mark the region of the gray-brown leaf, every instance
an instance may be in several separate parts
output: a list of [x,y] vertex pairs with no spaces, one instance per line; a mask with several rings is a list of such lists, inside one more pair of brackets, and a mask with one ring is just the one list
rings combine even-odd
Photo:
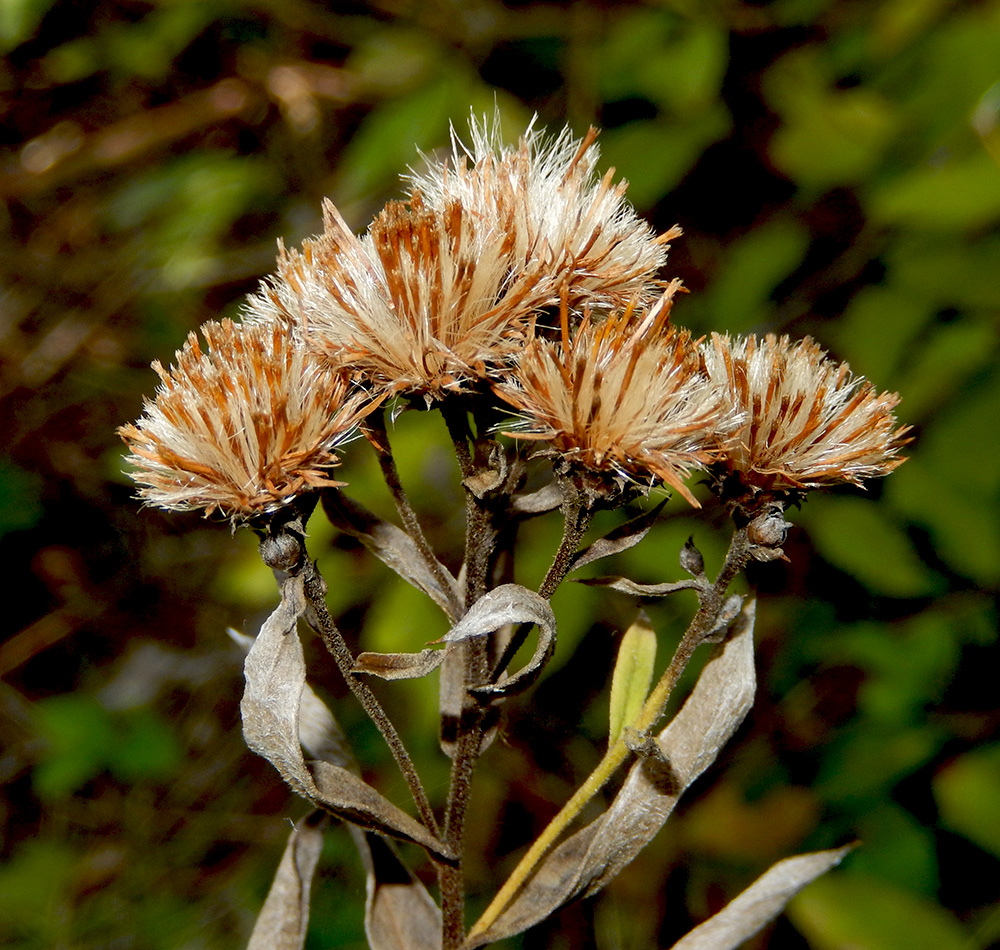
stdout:
[[666,502],[665,500],[649,511],[645,512],[613,530],[578,553],[568,571],[572,572],[594,561],[626,550],[638,544],[648,533]]
[[374,675],[386,680],[396,680],[417,678],[427,675],[440,667],[445,657],[445,651],[440,649],[426,649],[417,653],[385,653],[365,652],[360,654],[355,661],[355,672]]
[[316,810],[301,818],[294,826],[267,897],[255,924],[247,950],[300,950],[304,945],[308,926],[310,891],[315,869],[322,849],[323,835],[328,819],[324,811]]
[[353,835],[365,867],[367,882],[367,893],[365,913],[365,928],[370,950],[438,950],[441,945],[442,922],[440,910],[420,881],[405,867],[391,842],[376,834],[355,829]]
[[588,586],[605,587],[609,589],[635,596],[646,597],[660,597],[683,590],[695,590],[704,585],[695,579],[685,579],[677,582],[656,584],[642,584],[621,576],[607,576],[583,579],[578,582]]
[[[247,655],[244,667],[246,682],[241,708],[244,735],[249,747],[272,763],[289,786],[303,797],[348,821],[420,844],[429,850],[450,859],[452,854],[431,832],[342,766],[321,759],[308,766],[303,758],[300,734],[300,708],[305,686],[305,664],[296,624],[306,607],[302,577],[286,577],[282,584],[282,601],[263,626]],[[310,700],[307,704],[307,718],[317,712]]]
[[800,855],[778,862],[722,910],[692,930],[673,946],[671,950],[734,950],[773,920],[796,894],[808,884],[838,864],[852,848],[848,847]]
[[490,591],[474,604],[467,613],[443,638],[446,642],[456,642],[493,633],[507,625],[535,624],[539,631],[538,645],[533,655],[523,668],[496,685],[475,688],[472,692],[484,698],[498,698],[518,694],[534,682],[554,649],[556,637],[556,619],[549,602],[536,593],[520,585],[504,584]]

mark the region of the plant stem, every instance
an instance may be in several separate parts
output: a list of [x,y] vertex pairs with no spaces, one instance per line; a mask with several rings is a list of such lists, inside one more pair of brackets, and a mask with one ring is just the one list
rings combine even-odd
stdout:
[[[667,668],[649,695],[632,727],[638,733],[648,733],[662,716],[673,689],[698,646],[715,629],[728,587],[736,575],[746,564],[751,554],[744,527],[734,533],[726,560],[714,584],[699,590],[699,608],[682,638]],[[610,779],[631,752],[623,737],[619,738],[608,750],[598,765],[531,846],[489,906],[470,931],[470,939],[486,933],[534,873],[550,848],[591,799]]]
[[564,527],[562,540],[538,592],[545,599],[549,600],[569,571],[582,539],[592,519],[593,511],[580,498],[565,501],[562,507],[564,519]]
[[[580,500],[574,499],[563,503],[564,526],[563,535],[558,549],[538,591],[539,595],[546,599],[550,598],[568,573],[583,536],[592,521],[592,510]],[[501,674],[510,664],[518,650],[523,644],[533,625],[529,623],[518,626],[491,673],[490,681],[495,682]]]
[[325,586],[317,570],[308,557],[304,557],[300,568],[310,609],[310,622],[314,625],[341,672],[350,690],[380,731],[405,779],[423,823],[436,836],[440,836],[440,829],[418,774],[395,728],[375,695],[354,671],[354,657],[328,611],[325,600]]
[[[422,558],[437,581],[441,590],[447,592],[453,589],[453,583],[428,542],[399,477],[384,421],[384,412],[380,407],[366,420],[365,427],[373,434],[368,438],[375,451],[384,479],[391,494],[405,531],[409,534]],[[451,604],[453,618],[459,615],[459,604]]]

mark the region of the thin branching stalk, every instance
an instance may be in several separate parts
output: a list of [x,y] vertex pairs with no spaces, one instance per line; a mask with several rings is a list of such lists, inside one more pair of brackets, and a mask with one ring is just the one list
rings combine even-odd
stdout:
[[[538,590],[539,595],[546,599],[550,599],[571,568],[576,553],[592,519],[593,511],[578,497],[564,502],[562,508],[564,519],[563,536],[544,579]],[[522,624],[515,631],[491,673],[490,681],[494,683],[509,665],[529,634],[533,624]]]
[[562,509],[564,518],[564,527],[562,540],[538,592],[545,599],[549,600],[569,571],[584,535],[591,522],[593,514],[592,509],[581,498],[572,498],[563,503]]
[[[631,726],[633,732],[641,736],[649,733],[662,716],[674,688],[696,649],[717,627],[729,585],[746,564],[751,554],[745,527],[735,532],[724,564],[714,584],[699,591],[700,606],[679,644],[667,668],[647,698],[637,718]],[[557,840],[588,803],[611,778],[628,757],[632,750],[622,735],[607,751],[598,765],[531,846],[489,906],[470,931],[470,939],[482,934],[489,929],[533,874],[542,860]]]
[[325,584],[311,560],[303,556],[300,569],[309,606],[309,621],[316,629],[343,676],[350,690],[381,733],[403,775],[423,823],[436,836],[440,836],[440,829],[417,771],[394,726],[375,695],[354,671],[354,657],[328,611],[325,600]]
[[[384,420],[384,413],[381,407],[370,415],[363,426],[376,454],[384,480],[391,494],[404,528],[413,541],[420,555],[443,591],[450,591],[453,587],[451,581],[427,540],[416,514],[413,510],[399,476]],[[452,612],[457,615],[459,606],[453,603]]]

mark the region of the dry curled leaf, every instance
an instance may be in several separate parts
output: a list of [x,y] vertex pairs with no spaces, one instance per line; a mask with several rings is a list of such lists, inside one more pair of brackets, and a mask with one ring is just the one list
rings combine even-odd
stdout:
[[575,898],[591,895],[606,885],[648,844],[664,824],[684,790],[711,764],[718,752],[736,730],[752,705],[755,688],[753,653],[754,602],[748,604],[726,641],[718,645],[699,677],[696,686],[670,724],[655,737],[659,754],[644,756],[633,764],[624,784],[607,812],[563,842],[542,861],[537,872],[491,927],[468,944],[469,950],[519,933],[549,916],[560,906]]
[[352,823],[420,844],[433,853],[451,860],[451,851],[426,828],[341,765],[320,759],[308,765],[303,757],[300,734],[300,712],[305,683],[305,667],[301,643],[297,631],[297,621],[306,608],[302,577],[296,576],[283,579],[281,602],[262,627],[245,660],[246,685],[241,705],[244,736],[249,747],[272,763],[289,786],[303,797]]
[[613,530],[578,553],[571,564],[569,573],[594,561],[626,550],[638,544],[648,533],[666,502],[666,499],[649,511],[645,512]]
[[793,897],[808,884],[838,864],[850,850],[851,845],[842,848],[804,854],[783,860],[774,865],[722,910],[692,930],[673,946],[670,950],[734,950],[773,920]]
[[423,885],[404,865],[391,842],[374,833],[351,829],[366,871],[365,930],[370,950],[437,950],[441,945],[442,920],[440,910]]
[[442,650],[428,648],[418,653],[387,653],[365,652],[356,657],[355,672],[378,676],[385,680],[397,680],[419,678],[432,672],[441,666],[446,653]]
[[604,587],[634,596],[645,597],[660,597],[683,590],[697,590],[703,587],[704,583],[694,579],[685,579],[677,582],[656,584],[642,584],[621,576],[609,576],[583,579],[578,581],[588,586]]
[[[448,644],[441,673],[439,708],[441,719],[441,745],[446,754],[452,755],[460,721],[470,693],[481,705],[488,705],[525,690],[535,681],[554,649],[556,634],[555,616],[548,602],[536,593],[520,585],[506,584],[491,590],[476,602],[442,639]],[[521,670],[511,676],[504,675],[497,683],[468,690],[465,685],[465,643],[477,637],[486,636],[516,625],[538,625],[539,639],[534,654]],[[483,748],[492,738],[493,722],[487,719]]]
[[248,950],[300,950],[304,945],[308,926],[311,885],[323,843],[323,833],[328,822],[327,814],[318,808],[300,819],[293,828],[264,905],[257,919],[248,944]]
[[495,632],[508,625],[534,624],[539,628],[539,639],[534,654],[520,671],[493,685],[477,687],[470,691],[483,698],[499,698],[517,694],[534,683],[555,647],[556,633],[556,619],[549,602],[535,592],[516,584],[504,584],[490,591],[477,601],[466,614],[442,639],[450,644]]

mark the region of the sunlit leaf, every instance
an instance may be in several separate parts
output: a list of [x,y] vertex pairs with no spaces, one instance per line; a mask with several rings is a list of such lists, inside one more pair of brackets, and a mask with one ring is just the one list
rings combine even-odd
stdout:
[[996,807],[1000,799],[1000,744],[994,744],[965,754],[953,760],[934,776],[932,788],[944,823],[995,856],[1000,857],[1000,808]]
[[873,877],[842,873],[820,878],[788,905],[786,914],[815,950],[841,950],[845,947],[863,947],[867,950],[967,950],[970,937],[952,916],[932,902]]
[[649,691],[656,656],[657,638],[648,618],[643,612],[623,635],[619,648],[617,661],[613,672],[610,699],[610,714],[609,745],[617,741],[623,728],[635,721]]

